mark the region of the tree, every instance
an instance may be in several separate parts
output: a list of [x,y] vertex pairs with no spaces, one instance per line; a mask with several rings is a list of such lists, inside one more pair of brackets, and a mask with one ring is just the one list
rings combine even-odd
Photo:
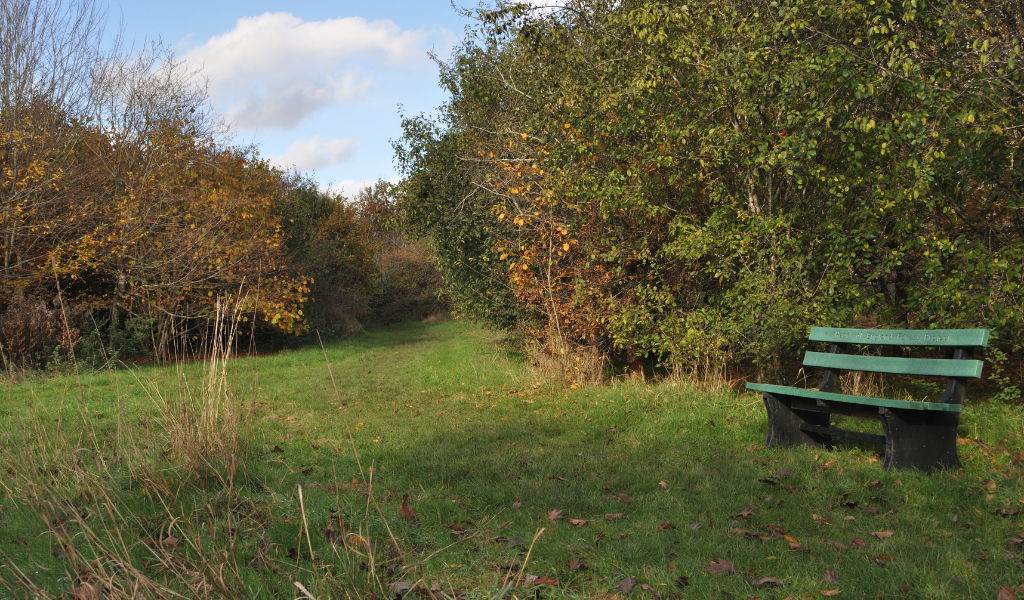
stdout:
[[76,140],[76,118],[84,113],[88,104],[93,69],[105,58],[101,48],[104,16],[92,0],[0,0],[0,174],[0,250],[3,254],[3,270],[0,274],[0,307],[12,298],[22,296],[33,270],[32,264],[45,259],[46,245],[43,240],[62,225],[53,219],[54,207],[63,201],[63,191],[68,185],[68,163],[72,161]]
[[[1012,3],[951,2],[937,5],[897,2],[725,0],[691,6],[645,0],[605,2],[574,1],[553,12],[538,13],[524,4],[506,4],[476,13],[480,28],[442,69],[442,81],[452,95],[436,125],[410,119],[399,158],[406,166],[405,211],[415,229],[433,236],[455,298],[511,294],[516,302],[478,307],[479,314],[564,346],[587,345],[628,357],[651,354],[672,365],[754,363],[766,377],[785,377],[811,324],[846,325],[855,322],[917,327],[989,326],[1008,347],[1021,348],[1024,247],[1019,208],[1021,173],[1020,15]],[[483,263],[494,277],[456,278],[457,267]]]

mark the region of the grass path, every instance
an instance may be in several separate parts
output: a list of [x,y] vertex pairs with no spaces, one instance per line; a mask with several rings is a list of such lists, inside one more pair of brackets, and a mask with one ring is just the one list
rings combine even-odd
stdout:
[[[969,403],[964,412],[961,472],[930,475],[882,472],[875,448],[846,446],[835,452],[761,450],[765,427],[764,407],[754,394],[718,393],[671,382],[565,389],[535,380],[520,357],[487,333],[466,323],[408,324],[329,345],[327,353],[341,397],[336,396],[319,347],[233,362],[239,388],[255,406],[239,502],[238,551],[246,564],[263,547],[285,575],[248,565],[240,577],[254,597],[296,593],[289,580],[304,580],[317,598],[393,595],[389,584],[433,585],[474,597],[493,597],[509,574],[518,575],[533,536],[543,527],[521,575],[554,584],[517,588],[516,597],[588,597],[629,592],[634,596],[662,598],[817,598],[835,589],[839,598],[995,598],[1001,586],[1020,585],[1024,577],[1019,547],[1009,541],[1023,530],[1024,490],[1019,463],[1024,423],[1019,408]],[[60,425],[73,436],[83,396],[100,445],[114,443],[118,410],[131,428],[153,422],[156,414],[143,389],[154,380],[165,390],[175,382],[171,370],[146,369],[136,376],[123,372],[49,381],[0,389],[10,452],[19,439],[18,425],[37,419]],[[0,513],[0,550],[16,562],[62,571],[33,509],[9,494]],[[120,501],[136,515],[140,542],[166,523],[167,517],[126,473]],[[174,505],[182,518],[204,523],[203,505],[218,494],[216,481],[183,485]],[[374,563],[328,541],[341,525],[372,540]],[[301,484],[310,537],[303,538],[298,493]],[[402,519],[399,509],[406,494],[415,519]],[[363,470],[361,475],[348,438],[347,418]],[[312,575],[318,568],[331,574],[314,588]],[[368,501],[366,476],[373,467],[373,502]],[[402,551],[389,553],[388,526]],[[54,578],[53,591],[70,584]]]

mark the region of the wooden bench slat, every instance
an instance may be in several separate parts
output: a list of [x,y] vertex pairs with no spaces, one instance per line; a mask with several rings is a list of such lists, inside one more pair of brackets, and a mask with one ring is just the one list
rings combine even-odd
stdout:
[[917,347],[963,347],[978,348],[987,347],[989,331],[985,329],[963,330],[905,330],[859,329],[812,327],[808,340],[818,342]]
[[928,359],[840,354],[813,352],[809,351],[805,353],[803,364],[808,366],[847,370],[909,375],[980,378],[982,372],[983,362],[979,360]]
[[933,402],[924,402],[877,398],[850,395],[818,391],[818,390],[768,384],[746,383],[747,389],[784,395],[825,400],[890,408],[948,412],[962,412],[962,404],[949,404]]

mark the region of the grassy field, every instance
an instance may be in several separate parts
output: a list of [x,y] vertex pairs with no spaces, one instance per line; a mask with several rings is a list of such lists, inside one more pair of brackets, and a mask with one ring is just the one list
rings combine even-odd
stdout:
[[481,598],[576,598],[617,595],[650,598],[996,598],[1002,587],[1023,584],[1022,536],[1024,423],[1019,408],[968,401],[961,423],[963,471],[929,475],[882,471],[878,448],[850,445],[831,451],[761,449],[766,421],[760,397],[666,381],[568,389],[534,378],[523,359],[496,337],[465,323],[406,324],[327,346],[329,370],[319,347],[231,361],[229,380],[247,412],[239,456],[188,468],[176,459],[156,390],[166,401],[199,384],[202,365],[142,369],[40,380],[0,386],[5,494],[0,509],[0,549],[9,597],[99,597],[381,598],[405,595]]

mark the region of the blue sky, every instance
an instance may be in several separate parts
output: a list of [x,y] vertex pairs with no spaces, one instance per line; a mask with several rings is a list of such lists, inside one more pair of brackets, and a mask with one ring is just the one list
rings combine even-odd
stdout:
[[400,135],[399,103],[407,115],[431,111],[446,99],[437,83],[437,69],[427,57],[429,49],[444,57],[462,36],[466,21],[453,10],[449,0],[380,0],[357,2],[178,0],[174,2],[111,0],[107,8],[112,30],[123,20],[125,41],[139,46],[146,40],[160,39],[192,64],[201,65],[210,85],[211,99],[218,113],[234,124],[236,143],[257,143],[262,155],[281,166],[294,166],[315,176],[322,187],[331,184],[349,194],[368,182],[396,177],[389,140]]

